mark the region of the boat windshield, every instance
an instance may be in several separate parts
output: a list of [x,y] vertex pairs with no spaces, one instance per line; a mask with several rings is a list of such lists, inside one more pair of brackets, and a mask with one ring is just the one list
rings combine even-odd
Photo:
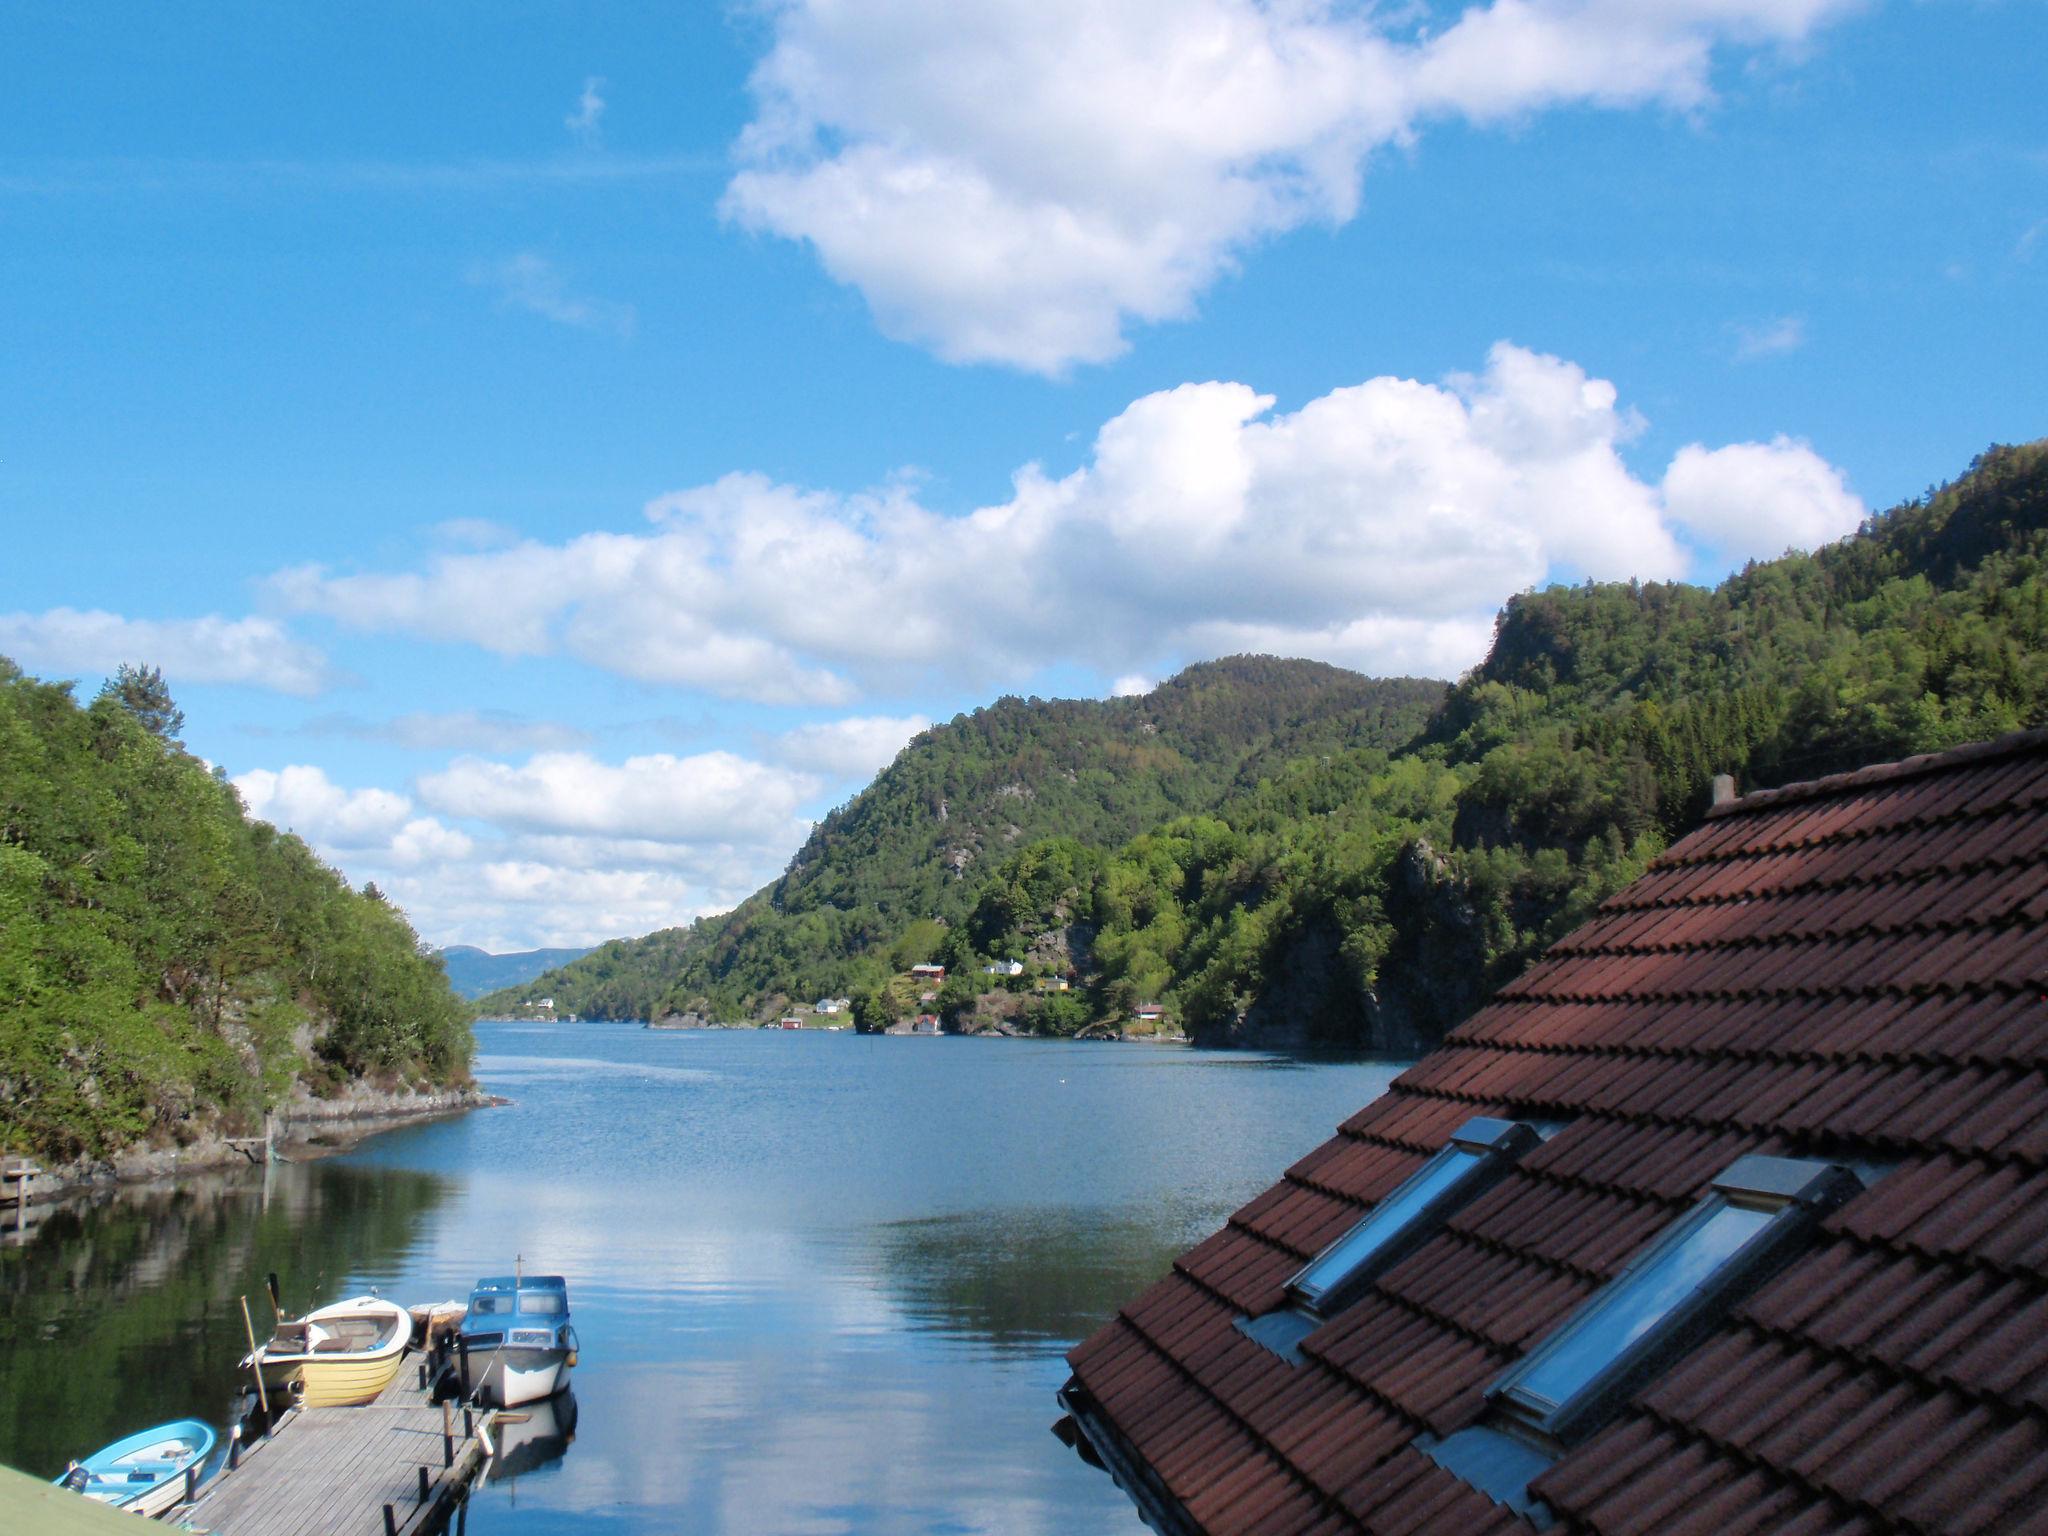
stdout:
[[559,1315],[566,1311],[566,1296],[558,1291],[521,1291],[518,1300],[518,1312],[527,1315]]
[[482,1316],[510,1314],[514,1310],[513,1299],[510,1295],[484,1293],[473,1295],[470,1304],[471,1313]]

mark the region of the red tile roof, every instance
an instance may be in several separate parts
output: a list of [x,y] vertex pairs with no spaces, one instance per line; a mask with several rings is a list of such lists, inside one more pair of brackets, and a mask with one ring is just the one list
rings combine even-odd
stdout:
[[[1828,1219],[1815,1243],[1530,1486],[1566,1533],[2048,1533],[2048,807],[2048,731],[1752,795],[1725,805],[1584,925],[1070,1355],[1083,1427],[1116,1443],[1150,1520],[1210,1532],[1489,1533],[1532,1527],[1413,1448],[1476,1421],[1485,1389],[1746,1152],[1885,1162],[1892,1170]],[[1479,1114],[1570,1122],[1301,1343],[1298,1365],[1249,1340],[1233,1322],[1277,1308],[1290,1276]]]

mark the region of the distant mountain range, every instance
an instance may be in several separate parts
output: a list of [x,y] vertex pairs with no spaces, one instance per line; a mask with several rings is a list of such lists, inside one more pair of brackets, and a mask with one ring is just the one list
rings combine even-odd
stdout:
[[497,954],[473,946],[451,945],[439,951],[452,989],[465,998],[475,1000],[492,991],[521,985],[557,967],[566,965],[590,952],[588,948],[552,948]]
[[[601,947],[532,987],[584,1017],[769,1017],[793,1003],[847,994],[861,1028],[933,1008],[954,1025],[1068,1033],[1091,1023],[1161,1022],[1206,1043],[1321,1043],[1426,1049],[1702,817],[1716,773],[1750,790],[2048,723],[2048,442],[1987,450],[1960,480],[1870,519],[1858,533],[1816,552],[1751,564],[1719,585],[1590,583],[1511,598],[1486,661],[1456,684],[1367,678],[1316,663],[1247,656],[1194,666],[1144,697],[1095,702],[1004,699],[921,734],[865,791],[821,823],[781,877],[724,916]],[[907,968],[931,960],[949,969],[935,998]]]

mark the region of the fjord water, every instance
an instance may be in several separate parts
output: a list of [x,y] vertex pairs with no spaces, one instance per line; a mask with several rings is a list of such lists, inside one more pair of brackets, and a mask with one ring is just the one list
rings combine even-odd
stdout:
[[1398,1065],[1056,1042],[854,1037],[851,1033],[663,1032],[627,1024],[480,1024],[478,1077],[512,1105],[383,1134],[346,1156],[127,1196],[51,1217],[22,1244],[0,1249],[0,1461],[44,1475],[123,1432],[185,1415],[223,1424],[243,1343],[238,1294],[261,1310],[263,1274],[279,1271],[289,1307],[375,1288],[402,1302],[462,1296],[476,1276],[512,1266],[567,1274],[581,1343],[574,1442],[477,1492],[467,1528],[484,1536],[567,1531],[729,1533],[1142,1531],[1125,1498],[1049,1434],[1066,1349],[1164,1271],[1173,1257],[1385,1087]]

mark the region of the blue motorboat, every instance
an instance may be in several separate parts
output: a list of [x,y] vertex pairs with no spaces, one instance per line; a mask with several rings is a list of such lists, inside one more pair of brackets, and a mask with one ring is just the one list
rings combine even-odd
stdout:
[[55,1482],[99,1503],[153,1517],[170,1509],[192,1493],[216,1442],[215,1430],[200,1421],[184,1420],[159,1425],[112,1443],[68,1468]]
[[570,1315],[566,1283],[562,1275],[516,1275],[508,1277],[486,1277],[474,1287],[456,1339],[463,1396],[505,1408],[545,1399],[566,1388],[579,1348]]

